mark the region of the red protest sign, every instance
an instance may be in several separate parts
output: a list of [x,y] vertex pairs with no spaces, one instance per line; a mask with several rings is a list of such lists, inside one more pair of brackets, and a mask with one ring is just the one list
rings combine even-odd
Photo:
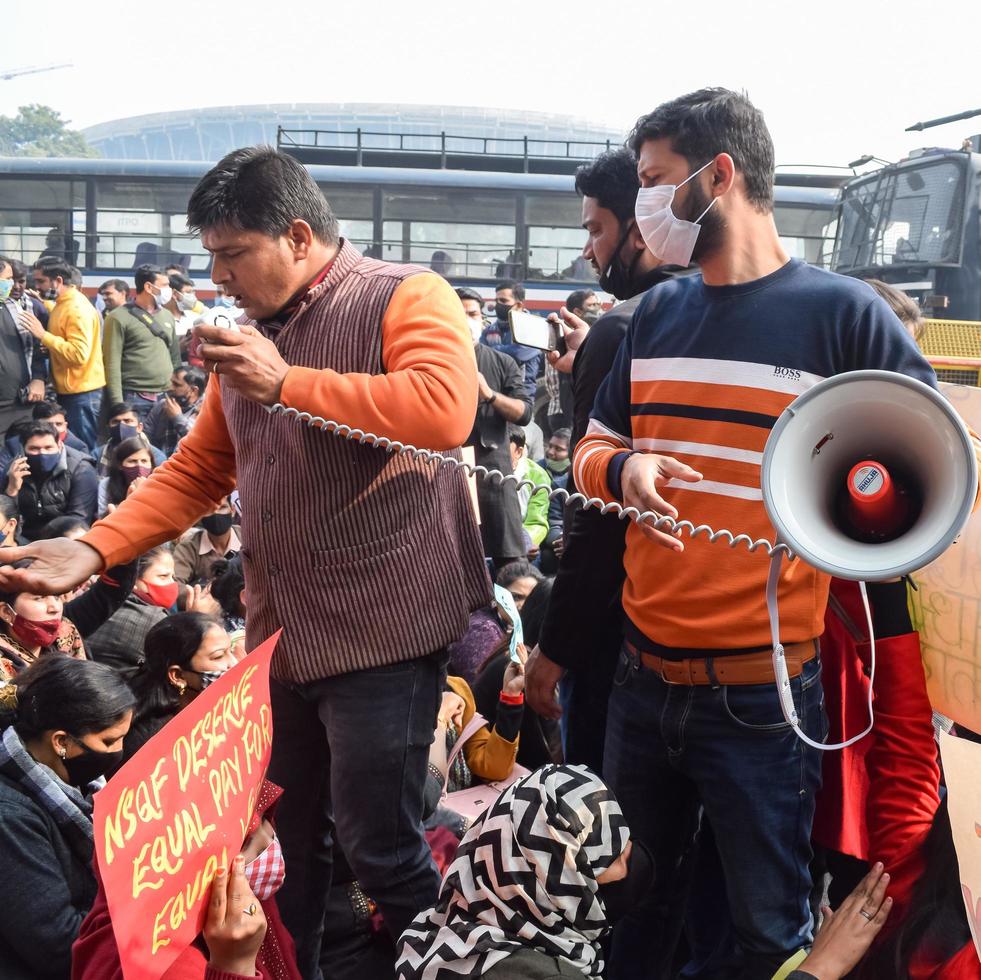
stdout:
[[226,867],[241,848],[269,762],[272,740],[269,680],[271,659],[279,637],[278,632],[201,693],[119,770],[94,800],[95,846],[125,980],[158,980],[201,930],[211,882],[220,867]]

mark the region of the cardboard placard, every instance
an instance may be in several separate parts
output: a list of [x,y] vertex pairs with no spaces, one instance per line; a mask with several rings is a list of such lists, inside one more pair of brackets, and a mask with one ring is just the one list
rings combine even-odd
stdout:
[[272,727],[269,688],[270,664],[280,633],[276,634],[203,691],[118,771],[94,800],[95,845],[125,980],[158,980],[202,929],[211,882],[219,868],[226,867],[241,849],[271,757]]
[[962,893],[971,932],[979,957],[981,957],[981,860],[981,781],[976,777],[981,768],[981,745],[946,733],[941,733],[940,743],[952,835],[958,863]]
[[[919,633],[930,700],[936,710],[974,731],[981,731],[981,514],[975,513],[971,517],[957,542],[933,563],[912,575],[918,591],[911,591],[910,607],[914,626]],[[972,430],[981,433],[981,389],[941,383],[940,389]]]

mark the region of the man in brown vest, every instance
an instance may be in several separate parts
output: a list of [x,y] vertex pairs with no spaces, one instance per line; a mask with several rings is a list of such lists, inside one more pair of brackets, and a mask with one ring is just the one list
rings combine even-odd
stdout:
[[426,270],[365,258],[338,235],[337,220],[311,177],[294,159],[262,147],[236,150],[205,175],[190,198],[188,220],[214,258],[212,276],[253,321],[234,330],[199,326],[200,351],[212,376],[198,420],[172,458],[115,512],[78,541],[56,540],[11,550],[5,560],[33,559],[29,570],[0,569],[1,586],[62,594],[92,574],[177,537],[238,486],[242,502],[242,554],[246,570],[248,646],[252,647],[282,626],[285,630],[273,663],[274,748],[270,777],[285,789],[277,821],[288,869],[278,906],[296,941],[304,977],[319,978],[318,955],[330,878],[332,829],[366,893],[376,900],[394,937],[437,897],[438,878],[422,832],[423,786],[446,664],[445,647],[465,633],[471,611],[490,602],[490,588],[465,480],[457,471],[357,444],[266,409],[277,403],[419,446],[445,451],[462,445],[474,422],[478,389],[472,342],[459,301],[446,281]]

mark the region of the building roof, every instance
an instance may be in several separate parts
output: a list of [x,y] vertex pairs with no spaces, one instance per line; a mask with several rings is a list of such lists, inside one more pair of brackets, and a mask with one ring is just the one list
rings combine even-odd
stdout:
[[214,161],[236,147],[266,143],[276,145],[278,128],[344,132],[363,131],[380,134],[446,135],[508,139],[526,137],[530,139],[620,144],[625,134],[616,128],[572,116],[499,108],[388,104],[380,103],[296,103],[282,104],[214,107],[144,115],[115,120],[91,126],[83,131],[89,142],[107,158],[137,160],[189,160]]

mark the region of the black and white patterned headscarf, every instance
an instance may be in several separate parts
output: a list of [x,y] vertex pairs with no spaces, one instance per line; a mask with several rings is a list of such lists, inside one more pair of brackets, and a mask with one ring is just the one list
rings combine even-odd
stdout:
[[603,965],[598,939],[608,927],[595,879],[617,859],[627,844],[629,833],[622,811],[605,784],[584,766],[546,766],[515,783],[471,826],[446,874],[436,906],[418,916],[399,940],[397,980],[438,980],[461,977],[479,977],[513,952],[530,947],[567,961],[588,976],[600,976]]

